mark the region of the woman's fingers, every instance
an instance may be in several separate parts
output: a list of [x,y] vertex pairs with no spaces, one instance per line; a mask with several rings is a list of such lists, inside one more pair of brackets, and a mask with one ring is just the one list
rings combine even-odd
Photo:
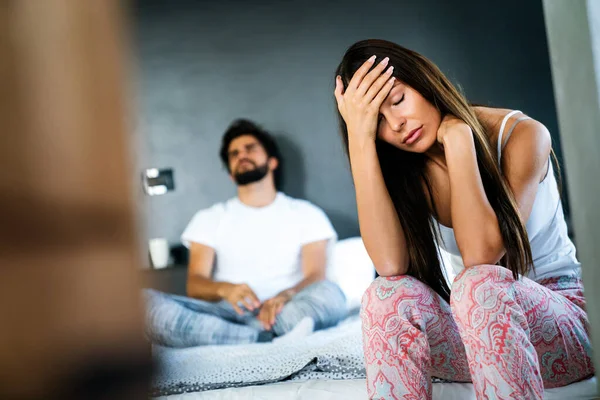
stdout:
[[344,91],[343,83],[341,78],[338,74],[338,76],[336,76],[335,86],[334,95],[336,99],[338,105],[338,109],[340,108],[343,101],[343,97]]
[[372,66],[377,56],[374,55],[368,59],[354,74],[348,85],[347,92],[354,92],[358,88],[361,83],[363,79],[368,73]]
[[390,66],[381,74],[379,76],[375,82],[371,86],[365,95],[364,94],[363,100],[366,104],[370,104],[386,84],[392,76],[393,71],[394,67]]
[[340,76],[336,77],[335,90],[334,92],[340,114],[344,120],[349,133],[362,139],[367,138],[373,140],[376,136],[378,121],[377,116],[379,108],[391,90],[393,81],[389,81],[393,73],[393,68],[388,69],[389,58],[387,57],[374,67],[375,57],[373,56],[368,60],[356,71],[348,84],[344,85]]
[[363,78],[359,86],[355,92],[357,96],[364,96],[371,87],[376,80],[380,77],[388,65],[389,59],[390,58],[386,57],[374,68]]
[[384,89],[388,80],[392,75],[393,67],[387,68],[389,61],[388,57],[384,58],[377,66],[371,70],[375,55],[368,60],[357,70],[345,91],[341,77],[336,76],[336,85],[334,93],[338,104],[338,109],[340,109],[344,101],[351,100],[354,104],[366,106],[370,104],[381,90]]
[[389,94],[393,86],[395,79],[396,78],[392,77],[390,78],[389,78],[381,89],[377,94],[370,104],[373,110],[378,112],[381,105],[385,99]]

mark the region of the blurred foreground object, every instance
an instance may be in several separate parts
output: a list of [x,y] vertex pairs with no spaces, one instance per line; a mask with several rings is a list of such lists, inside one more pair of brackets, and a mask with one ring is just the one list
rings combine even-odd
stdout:
[[120,1],[38,0],[0,0],[0,161],[0,263],[0,398],[43,398],[128,399],[145,398],[150,372],[150,354],[143,338],[142,307],[138,281],[140,260],[134,208],[134,194],[125,111],[127,94],[124,89],[125,27]]

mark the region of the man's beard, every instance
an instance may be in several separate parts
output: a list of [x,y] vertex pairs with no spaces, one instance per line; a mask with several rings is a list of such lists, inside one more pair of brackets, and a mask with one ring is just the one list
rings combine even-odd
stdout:
[[256,167],[253,169],[238,173],[235,173],[233,177],[235,181],[238,185],[242,186],[250,184],[257,182],[261,180],[266,176],[269,171],[267,162],[261,166],[256,166],[256,164],[252,163]]

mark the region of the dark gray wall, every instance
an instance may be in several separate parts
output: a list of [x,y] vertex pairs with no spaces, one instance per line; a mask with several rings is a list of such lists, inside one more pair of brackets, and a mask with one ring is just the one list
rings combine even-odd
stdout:
[[217,153],[221,136],[232,119],[242,117],[254,119],[279,136],[285,157],[286,193],[310,200],[325,209],[342,238],[358,233],[353,186],[337,133],[333,95],[333,73],[346,48],[356,41],[367,38],[385,38],[416,50],[431,58],[455,82],[460,83],[471,101],[504,107],[517,108],[544,122],[553,133],[558,133],[541,1],[504,0],[500,1],[463,0],[331,1],[296,1],[291,4],[279,1],[159,1],[141,0],[134,9],[135,43],[138,59],[137,103],[139,107],[138,130],[142,138],[144,167],[174,167],[176,188],[174,192],[149,199],[147,218],[148,235],[165,237],[177,244],[182,229],[197,210],[233,196],[235,189],[220,164]]

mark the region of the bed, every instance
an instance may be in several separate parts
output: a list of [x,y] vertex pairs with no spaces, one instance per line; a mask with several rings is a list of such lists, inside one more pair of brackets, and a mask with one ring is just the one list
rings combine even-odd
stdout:
[[[315,333],[293,344],[280,344],[274,343],[237,346],[211,346],[188,349],[177,349],[155,348],[156,355],[163,361],[163,367],[156,378],[153,393],[156,399],[172,400],[289,399],[324,400],[329,399],[367,399],[360,331],[360,321],[357,316],[353,315],[336,327]],[[596,392],[596,379],[593,378],[561,388],[546,390],[545,399],[566,400],[593,399]],[[472,384],[446,382],[434,380],[434,399],[453,400],[464,400],[475,399]]]
[[[158,398],[165,400],[245,400],[249,399],[272,400],[284,399],[289,400],[363,400],[367,398],[365,379],[354,379],[352,380],[309,380],[294,382],[283,382],[266,385],[234,388],[197,393],[189,393]],[[546,390],[544,400],[587,400],[595,398],[596,380],[593,378],[588,380],[570,385],[566,387]],[[433,400],[475,400],[476,398],[471,384],[454,383],[434,383],[433,388]]]
[[[268,343],[228,346],[206,346],[183,349],[176,349],[154,346],[153,351],[160,368],[154,379],[151,394],[154,398],[168,400],[265,399],[304,399],[313,400],[336,399],[367,399],[360,321],[357,308],[360,303],[360,297],[372,279],[372,267],[360,240],[353,239],[340,242],[333,257],[339,263],[329,271],[329,276],[341,286],[348,298],[349,316],[335,327],[314,333],[293,343]],[[545,399],[593,399],[596,392],[595,377],[563,388],[547,390]],[[472,384],[445,382],[433,377],[434,399],[455,400],[475,399]],[[453,272],[447,269],[447,274],[452,277]]]

